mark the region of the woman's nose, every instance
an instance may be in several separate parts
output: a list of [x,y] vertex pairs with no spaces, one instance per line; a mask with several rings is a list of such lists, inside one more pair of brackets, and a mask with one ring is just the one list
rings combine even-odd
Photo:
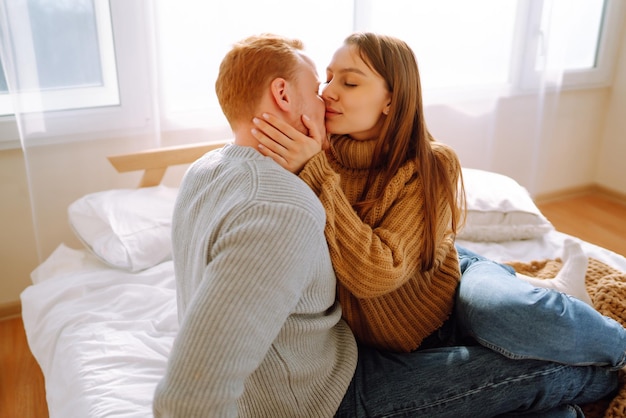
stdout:
[[333,100],[335,99],[335,95],[333,94],[333,90],[331,86],[331,83],[325,83],[327,84],[323,84],[320,88],[320,94],[324,100]]

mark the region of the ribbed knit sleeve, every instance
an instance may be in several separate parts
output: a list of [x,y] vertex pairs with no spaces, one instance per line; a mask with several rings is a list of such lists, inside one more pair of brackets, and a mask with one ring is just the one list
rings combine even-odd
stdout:
[[[398,351],[411,351],[417,348],[423,339],[440,327],[452,311],[455,291],[460,275],[453,236],[450,229],[451,213],[443,194],[437,203],[440,215],[437,225],[437,245],[434,268],[425,272],[420,271],[424,237],[423,185],[414,163],[410,161],[402,167],[386,189],[382,200],[362,220],[352,207],[364,187],[365,177],[363,170],[344,166],[330,155],[321,154],[310,160],[299,175],[318,195],[327,213],[327,219],[325,232],[338,282],[338,294],[346,320],[359,340],[376,347]],[[445,163],[448,158],[456,162],[456,156],[445,147],[437,151],[445,153],[445,158],[438,158]],[[373,190],[381,184],[378,178]]]

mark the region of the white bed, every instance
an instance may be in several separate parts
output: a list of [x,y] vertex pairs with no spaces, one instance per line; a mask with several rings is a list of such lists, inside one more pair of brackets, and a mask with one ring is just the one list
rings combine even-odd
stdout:
[[[110,158],[120,172],[148,168],[142,180],[141,189],[114,190],[89,194],[73,203],[68,211],[71,226],[85,244],[85,248],[73,249],[61,243],[51,256],[32,273],[33,284],[22,293],[22,314],[29,345],[44,374],[49,412],[51,418],[122,417],[150,417],[153,391],[164,371],[169,351],[178,328],[173,267],[170,258],[169,236],[170,216],[176,189],[158,185],[167,165],[188,163],[218,145],[163,150]],[[467,225],[459,240],[460,245],[499,261],[526,261],[559,258],[563,241],[569,236],[556,231],[534,205],[525,189],[508,177],[478,170],[464,169],[470,211]],[[626,272],[626,258],[603,248],[581,241],[586,254],[622,272]]]

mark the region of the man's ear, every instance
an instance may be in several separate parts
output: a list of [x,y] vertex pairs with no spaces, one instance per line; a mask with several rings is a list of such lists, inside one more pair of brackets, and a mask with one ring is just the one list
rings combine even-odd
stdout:
[[275,78],[270,85],[270,92],[273,99],[276,104],[281,110],[286,111],[290,110],[291,103],[289,91],[289,87],[288,83],[285,79],[281,78]]

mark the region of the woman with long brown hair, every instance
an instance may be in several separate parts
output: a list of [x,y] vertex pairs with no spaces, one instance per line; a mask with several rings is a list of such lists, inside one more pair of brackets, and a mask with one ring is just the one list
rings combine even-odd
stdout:
[[411,351],[417,349],[423,339],[442,326],[451,313],[460,273],[454,238],[462,213],[457,203],[464,194],[456,188],[461,173],[458,159],[452,148],[433,140],[427,129],[423,116],[418,72],[410,49],[381,37],[354,34],[337,52],[327,71],[327,80],[322,95],[326,103],[326,128],[331,134],[331,145],[327,153],[318,153],[308,160],[298,175],[317,193],[327,212],[326,236],[338,281],[338,296],[344,310],[344,316],[359,340],[373,346],[396,351]]

